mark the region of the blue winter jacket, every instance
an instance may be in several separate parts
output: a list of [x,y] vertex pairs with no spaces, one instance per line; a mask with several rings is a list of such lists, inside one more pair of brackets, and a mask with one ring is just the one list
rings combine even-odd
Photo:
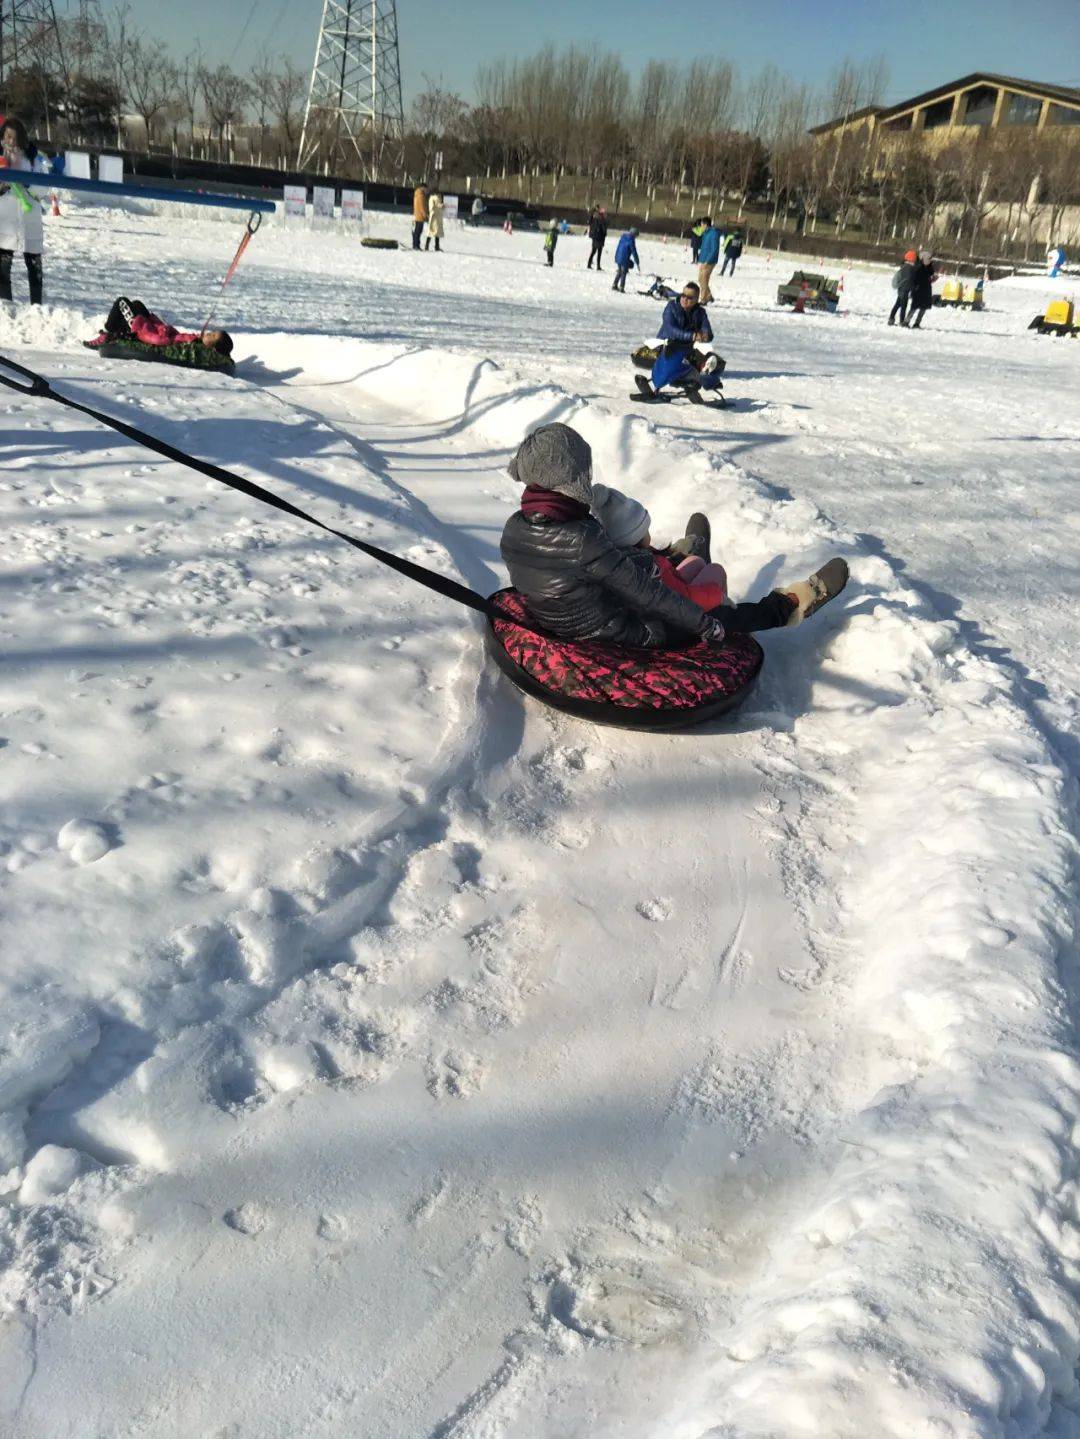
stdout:
[[657,336],[663,340],[684,343],[689,346],[693,344],[695,334],[704,334],[706,342],[713,340],[713,335],[706,310],[703,306],[696,305],[688,311],[684,310],[679,299],[672,299],[667,305],[663,313],[661,326]]
[[620,237],[615,254],[615,261],[616,267],[629,269],[636,265],[640,270],[640,261],[637,250],[635,238],[627,231]]
[[715,226],[710,226],[703,234],[699,251],[698,260],[700,264],[715,264],[719,261],[720,247],[720,230]]

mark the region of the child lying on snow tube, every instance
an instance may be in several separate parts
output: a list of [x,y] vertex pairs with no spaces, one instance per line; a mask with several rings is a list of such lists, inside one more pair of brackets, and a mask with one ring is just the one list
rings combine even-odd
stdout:
[[87,348],[100,349],[118,342],[133,342],[169,353],[168,357],[181,362],[188,360],[197,364],[209,352],[223,360],[229,360],[234,344],[226,331],[208,330],[202,333],[179,331],[152,312],[140,301],[119,297],[112,305],[103,329],[95,339],[83,343]]
[[677,567],[690,555],[707,564],[709,527],[705,516],[692,516],[687,535],[667,553],[648,548],[650,518],[644,507],[606,486],[593,486],[590,446],[574,429],[552,423],[525,437],[508,469],[511,476],[525,487],[520,509],[506,522],[500,548],[514,588],[494,598],[508,620],[493,620],[494,656],[517,683],[551,702],[591,715],[624,723],[653,724],[648,711],[665,713],[673,723],[690,723],[720,712],[749,686],[761,665],[761,648],[746,637],[751,631],[797,624],[840,591],[847,580],[847,564],[834,558],[810,579],[773,592],[757,603],[733,605],[726,601],[724,580],[716,573],[689,575]]

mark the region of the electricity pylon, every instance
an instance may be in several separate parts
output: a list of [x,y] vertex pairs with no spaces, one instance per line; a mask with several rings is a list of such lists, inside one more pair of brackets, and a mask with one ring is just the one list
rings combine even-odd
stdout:
[[358,160],[365,178],[377,179],[387,144],[399,146],[404,132],[396,0],[325,0],[298,154],[298,169],[321,164],[328,171]]
[[0,0],[0,84],[7,82],[14,71],[38,68],[54,70],[63,76],[65,69],[60,32],[53,0]]

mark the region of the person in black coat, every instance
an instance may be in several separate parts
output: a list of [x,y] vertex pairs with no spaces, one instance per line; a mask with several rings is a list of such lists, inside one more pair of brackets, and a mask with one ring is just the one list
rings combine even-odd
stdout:
[[724,250],[724,259],[721,269],[721,278],[727,273],[730,263],[730,273],[734,276],[736,264],[742,253],[744,245],[744,241],[741,232],[736,231],[728,238]]
[[599,273],[601,269],[601,259],[608,228],[606,216],[606,211],[602,208],[595,208],[590,217],[588,228],[588,233],[592,246],[587,265],[591,270],[594,257],[596,260],[596,268]]
[[697,637],[708,642],[723,642],[723,626],[694,603],[666,586],[651,565],[641,563],[641,553],[616,547],[590,509],[592,494],[591,446],[575,430],[561,423],[542,426],[524,439],[507,469],[512,478],[525,487],[520,509],[508,518],[499,546],[511,580],[538,624],[558,637],[575,640],[592,640],[637,647],[659,647]]
[[910,286],[910,300],[912,317],[911,328],[920,328],[923,315],[933,304],[932,283],[936,275],[930,250],[919,250],[918,258],[912,266]]
[[898,316],[901,326],[908,327],[908,308],[910,296],[912,271],[918,257],[914,250],[910,250],[905,253],[904,258],[894,275],[892,283],[897,296],[888,318],[888,325],[893,326]]

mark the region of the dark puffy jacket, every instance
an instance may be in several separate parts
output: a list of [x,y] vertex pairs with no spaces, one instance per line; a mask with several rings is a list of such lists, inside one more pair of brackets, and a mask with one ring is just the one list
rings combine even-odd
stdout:
[[899,296],[904,297],[910,295],[912,274],[914,267],[913,262],[903,261],[894,275],[893,286]]
[[731,257],[735,259],[739,258],[743,252],[744,243],[741,235],[735,234],[730,237],[725,246],[725,256]]
[[929,309],[933,304],[932,283],[935,273],[933,265],[925,263],[920,259],[913,263],[909,290],[912,308],[917,309]]
[[712,623],[700,607],[665,587],[646,551],[622,550],[613,545],[600,523],[591,515],[579,520],[558,521],[517,511],[505,523],[500,550],[514,587],[524,596],[539,625],[564,638],[596,640],[638,647],[652,647],[681,642],[710,628]]
[[588,234],[591,240],[596,244],[603,244],[606,239],[608,227],[605,219],[598,215],[590,219],[588,227]]
[[679,299],[675,298],[669,301],[664,310],[657,338],[692,345],[696,334],[703,334],[707,343],[713,339],[713,334],[706,310],[702,305],[695,305],[689,310],[684,309]]

